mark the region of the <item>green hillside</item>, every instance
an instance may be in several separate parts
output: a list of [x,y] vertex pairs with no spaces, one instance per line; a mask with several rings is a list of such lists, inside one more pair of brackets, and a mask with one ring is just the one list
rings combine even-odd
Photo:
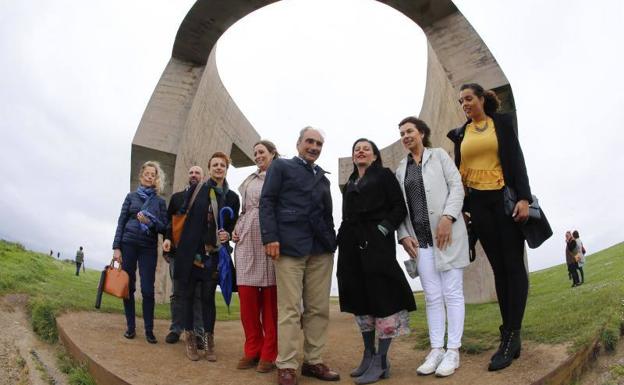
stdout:
[[[523,324],[522,337],[533,341],[552,344],[559,343],[570,343],[571,350],[575,350],[588,343],[600,333],[605,346],[616,343],[619,337],[620,327],[624,329],[624,242],[599,252],[589,255],[584,268],[585,276],[585,284],[572,289],[565,264],[530,273],[530,288],[526,312]],[[469,352],[477,352],[498,346],[498,327],[501,321],[497,302],[477,305],[467,305],[463,348]],[[411,318],[417,346],[424,348],[429,346],[425,314],[424,296],[420,292],[416,297],[419,310],[412,313]]]
[[[530,274],[530,291],[523,329],[523,338],[542,343],[569,343],[573,351],[600,336],[606,347],[616,344],[624,324],[624,242],[602,251],[588,256],[585,268],[585,284],[576,288],[570,288],[566,266],[560,265]],[[75,268],[72,263],[59,261],[44,254],[28,251],[18,244],[0,241],[0,295],[11,293],[25,293],[30,295],[30,306],[35,330],[45,339],[56,340],[54,317],[61,312],[71,309],[94,310],[95,294],[100,275],[99,271],[89,270],[78,277],[74,276]],[[477,353],[497,345],[499,318],[498,307],[496,303],[467,306],[464,339],[464,351]],[[416,295],[419,310],[411,314],[412,338],[418,348],[428,348],[428,338],[425,315],[425,306],[422,292]],[[238,298],[234,296],[229,316],[221,296],[217,293],[218,320],[239,319]],[[121,300],[105,295],[100,312],[123,312]],[[156,318],[169,318],[169,305],[156,306]],[[141,307],[137,305],[137,311],[140,315]]]
[[[54,317],[62,311],[71,310],[88,310],[95,311],[94,304],[101,271],[88,269],[78,277],[75,276],[75,265],[70,262],[58,260],[45,254],[25,250],[21,245],[0,240],[0,295],[11,293],[25,293],[30,295],[30,309],[33,316],[33,325],[38,333],[45,339],[52,340],[56,339],[56,330],[53,326],[48,332],[45,325],[51,322],[52,326]],[[238,297],[234,294],[229,315],[220,293],[216,293],[217,315],[218,320],[239,319]],[[100,311],[123,313],[123,305],[120,299],[104,294]],[[169,304],[156,305],[155,314],[156,318],[170,318]],[[141,316],[141,307],[139,302],[136,307],[137,315]],[[43,323],[38,329],[37,322]]]

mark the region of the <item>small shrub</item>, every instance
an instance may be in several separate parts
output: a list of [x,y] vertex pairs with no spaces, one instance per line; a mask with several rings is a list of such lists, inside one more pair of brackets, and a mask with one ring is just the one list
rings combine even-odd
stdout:
[[613,352],[615,349],[618,342],[619,336],[617,332],[613,328],[607,327],[602,331],[600,338],[605,351],[608,352]]
[[70,385],[97,385],[93,378],[91,376],[88,371],[84,365],[81,366],[73,367],[69,374],[68,379]]
[[57,364],[58,368],[61,372],[65,374],[69,374],[72,371],[73,367],[73,363],[71,359],[68,354],[64,351],[60,351],[57,355]]
[[55,309],[50,303],[42,300],[34,301],[30,304],[31,322],[34,331],[40,338],[49,343],[55,343],[58,339],[58,334],[55,317]]

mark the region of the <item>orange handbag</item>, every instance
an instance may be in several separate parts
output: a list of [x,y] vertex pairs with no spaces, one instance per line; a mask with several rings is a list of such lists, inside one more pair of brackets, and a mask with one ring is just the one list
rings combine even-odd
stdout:
[[174,247],[177,247],[180,240],[186,218],[187,218],[187,214],[190,210],[200,189],[201,189],[201,185],[199,183],[195,188],[190,200],[186,213],[182,214],[174,214],[172,217],[172,240]]
[[185,214],[177,214],[172,216],[172,241],[175,248],[178,244],[179,243],[182,232],[187,215]]
[[113,260],[110,265],[106,266],[104,271],[105,277],[103,285],[102,291],[116,297],[125,299],[129,298],[129,277],[126,271],[122,270],[120,263],[118,268],[114,267]]

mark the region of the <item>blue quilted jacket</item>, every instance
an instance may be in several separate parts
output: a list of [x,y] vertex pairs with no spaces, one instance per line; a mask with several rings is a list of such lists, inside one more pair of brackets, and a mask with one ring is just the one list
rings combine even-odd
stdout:
[[167,223],[167,210],[165,200],[159,196],[152,198],[146,209],[158,219],[148,224],[149,232],[143,231],[137,218],[138,211],[141,211],[145,202],[136,191],[128,193],[123,203],[119,217],[113,244],[113,249],[121,248],[121,243],[142,247],[156,248],[158,240],[158,233],[165,234]]

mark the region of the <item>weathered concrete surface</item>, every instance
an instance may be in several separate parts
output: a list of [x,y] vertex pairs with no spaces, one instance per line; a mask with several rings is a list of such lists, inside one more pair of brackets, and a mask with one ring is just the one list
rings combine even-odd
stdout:
[[[257,385],[276,383],[276,371],[263,375],[252,370],[236,370],[235,366],[242,354],[243,333],[240,321],[217,321],[215,329],[216,351],[218,360],[215,364],[202,360],[193,363],[185,357],[183,344],[167,345],[163,340],[168,330],[168,322],[164,320],[155,320],[155,333],[160,342],[155,345],[148,344],[143,337],[141,329],[137,330],[137,337],[133,340],[127,340],[122,336],[125,325],[124,315],[84,312],[65,314],[57,318],[57,322],[62,340],[73,356],[85,361],[99,384],[113,385],[130,384],[134,385],[203,384],[207,382],[220,385],[235,384]],[[423,361],[428,351],[414,350],[412,337],[402,337],[393,342],[389,354],[392,369],[390,378],[382,382],[387,385],[434,384],[463,385],[467,384],[496,385],[504,384],[515,385],[538,384],[562,363],[569,359],[564,345],[544,345],[523,341],[522,356],[508,368],[499,372],[488,372],[487,367],[492,351],[476,355],[461,354],[461,366],[453,376],[443,379],[432,376],[417,376],[415,372],[417,366]],[[324,361],[341,374],[341,380],[337,384],[354,384],[348,373],[360,362],[362,348],[361,336],[351,315],[339,312],[336,305],[331,306],[327,345],[323,355]],[[303,377],[299,377],[299,384],[320,384],[319,380]],[[550,382],[550,384],[562,384],[565,382]]]
[[[235,104],[221,82],[215,63],[214,47],[219,37],[234,23],[250,13],[276,1],[272,0],[230,0],[226,2],[205,0],[198,0],[184,19],[177,34],[171,58],[150,100],[134,138],[132,148],[131,187],[136,187],[139,167],[146,159],[160,160],[169,178],[165,191],[166,197],[185,186],[187,169],[195,163],[204,166],[210,154],[216,150],[229,151],[235,166],[251,165],[251,146],[260,137]],[[427,81],[424,103],[419,114],[432,128],[432,142],[450,151],[450,144],[445,138],[446,131],[462,123],[464,118],[456,101],[459,87],[464,82],[478,82],[489,88],[498,89],[508,112],[514,112],[513,96],[508,81],[489,50],[469,23],[450,0],[379,0],[401,12],[420,26],[429,39]],[[484,302],[495,298],[491,272],[481,252],[477,262],[467,268],[465,294],[468,302]],[[405,154],[400,144],[395,143],[382,151],[387,166],[394,167]],[[169,293],[165,266],[159,262],[157,280],[157,300],[164,300]],[[351,167],[349,158],[339,161],[340,181],[345,181]]]

